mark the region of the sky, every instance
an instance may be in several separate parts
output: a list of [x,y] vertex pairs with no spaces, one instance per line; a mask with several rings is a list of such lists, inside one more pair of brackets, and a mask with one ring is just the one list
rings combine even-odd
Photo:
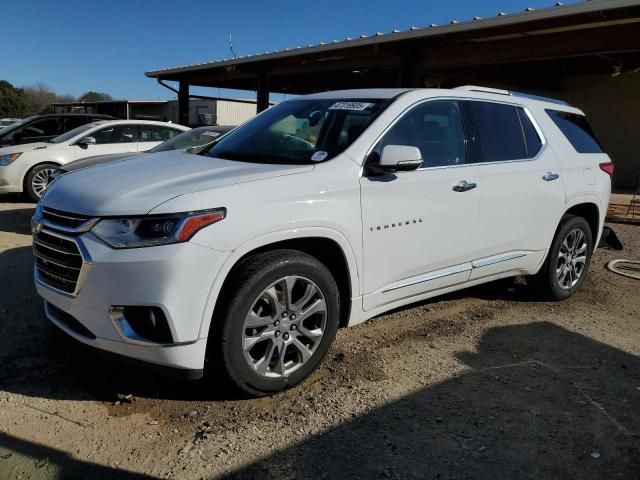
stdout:
[[[105,92],[116,98],[143,99],[174,98],[174,94],[143,75],[145,71],[231,57],[228,39],[231,33],[235,53],[244,55],[381,32],[447,23],[452,19],[463,21],[477,16],[490,17],[501,11],[508,13],[522,12],[527,7],[542,8],[554,5],[555,0],[369,0],[288,1],[230,0],[111,0],[103,2],[90,2],[75,0],[7,0],[1,7],[2,27],[0,55],[0,77],[18,87],[44,83],[57,93],[78,96],[89,90]],[[249,92],[219,92],[215,89],[195,89],[190,92],[211,95],[249,96]]]

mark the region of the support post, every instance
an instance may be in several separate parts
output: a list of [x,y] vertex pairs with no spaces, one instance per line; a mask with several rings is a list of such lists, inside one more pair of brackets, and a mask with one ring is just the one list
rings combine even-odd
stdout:
[[422,67],[423,66],[422,59],[417,51],[414,55],[408,56],[404,56],[402,59],[398,69],[397,86],[399,87],[416,88],[424,88],[423,70]]
[[258,75],[257,96],[257,114],[265,110],[269,107],[269,80],[267,72],[262,72]]
[[179,84],[178,101],[178,123],[185,126],[189,126],[189,85],[186,81],[182,80]]

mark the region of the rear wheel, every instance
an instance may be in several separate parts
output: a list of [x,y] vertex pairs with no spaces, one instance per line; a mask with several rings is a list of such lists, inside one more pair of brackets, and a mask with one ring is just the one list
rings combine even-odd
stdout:
[[593,237],[590,226],[584,218],[567,214],[562,220],[552,244],[543,268],[532,280],[542,294],[551,299],[561,300],[572,296],[578,289],[586,277],[593,250]]
[[58,165],[51,163],[45,163],[43,164],[37,165],[30,170],[25,178],[24,190],[30,199],[37,202],[41,197],[51,180],[51,175],[56,169]]
[[225,302],[219,316],[214,319],[216,329],[210,341],[208,356],[213,363],[213,368],[223,375],[245,393],[256,396],[273,393],[298,384],[313,372],[322,361],[335,337],[339,319],[339,294],[335,280],[325,265],[310,255],[294,250],[279,250],[256,255],[242,262],[236,269],[229,281],[229,285],[221,301]]

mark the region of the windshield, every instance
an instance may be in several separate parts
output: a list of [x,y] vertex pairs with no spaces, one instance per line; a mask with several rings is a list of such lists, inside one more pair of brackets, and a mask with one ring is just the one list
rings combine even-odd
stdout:
[[4,134],[8,133],[20,127],[26,123],[36,118],[36,116],[32,116],[23,119],[5,127],[1,129],[1,133]]
[[269,109],[251,121],[227,135],[205,153],[209,156],[226,159],[260,163],[299,164],[309,164],[329,160],[343,151],[357,139],[360,135],[387,106],[391,103],[392,99],[349,99],[343,100],[329,99],[288,100]]
[[206,128],[197,128],[182,133],[164,142],[149,150],[150,153],[154,153],[175,150],[180,150],[207,145],[214,141],[226,132],[216,131],[211,128],[204,127]]
[[52,139],[48,140],[49,143],[55,143],[53,144],[61,143],[65,142],[82,133],[98,125],[98,121],[93,123],[89,123],[78,127],[60,135]]

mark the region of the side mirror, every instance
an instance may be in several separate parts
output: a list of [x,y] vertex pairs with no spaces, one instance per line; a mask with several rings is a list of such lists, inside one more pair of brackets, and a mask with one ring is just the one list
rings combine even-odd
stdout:
[[421,153],[417,147],[400,145],[388,145],[384,147],[379,164],[381,168],[386,170],[403,171],[409,171],[418,169],[422,165],[423,161]]
[[96,144],[96,140],[94,137],[88,136],[78,140],[77,145],[85,148],[90,145],[94,145]]

